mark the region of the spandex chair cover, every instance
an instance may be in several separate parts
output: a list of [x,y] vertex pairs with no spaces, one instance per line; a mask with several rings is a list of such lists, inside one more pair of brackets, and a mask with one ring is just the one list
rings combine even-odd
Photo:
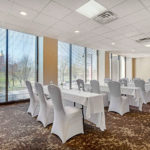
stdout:
[[150,92],[146,92],[145,89],[145,81],[143,80],[137,79],[133,81],[135,82],[134,83],[136,87],[140,87],[141,89],[143,102],[146,104],[146,103],[150,102]]
[[83,89],[81,90],[85,91],[84,85],[84,81],[81,79],[77,79],[76,81],[78,86],[78,90]]
[[123,78],[119,80],[120,84],[126,86],[127,86],[128,82],[129,81],[125,78]]
[[39,114],[37,118],[38,121],[42,122],[43,126],[45,127],[50,124],[53,123],[54,114],[52,101],[50,100],[48,100],[46,99],[44,94],[42,85],[39,83],[35,83],[35,87],[37,92],[39,96],[40,102],[40,109]]
[[118,82],[112,81],[108,83],[110,95],[110,103],[108,112],[109,111],[113,111],[119,113],[121,115],[125,114],[125,113],[129,112],[129,102],[127,97],[123,96],[121,96],[120,85],[120,83]]
[[[92,92],[95,93],[100,94],[101,93],[100,88],[99,82],[96,80],[91,80],[90,83]],[[108,96],[107,92],[104,96],[104,106],[107,107],[108,105]]]
[[30,81],[26,81],[26,85],[29,93],[30,98],[30,102],[29,107],[27,111],[29,113],[31,113],[32,117],[34,117],[38,115],[39,113],[39,99],[37,95],[33,93],[32,85],[31,85]]
[[62,98],[60,89],[57,86],[53,85],[49,85],[48,88],[49,93],[51,96],[53,102],[54,108],[54,120],[52,128],[51,133],[53,133],[59,136],[63,143],[64,143],[69,139],[75,135],[82,133],[84,133],[83,128],[83,126],[82,113],[80,109],[68,106],[64,107],[62,103]]

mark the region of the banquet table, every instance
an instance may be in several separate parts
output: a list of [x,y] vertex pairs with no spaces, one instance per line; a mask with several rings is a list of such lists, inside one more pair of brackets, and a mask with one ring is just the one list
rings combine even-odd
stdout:
[[[77,103],[83,106],[85,106],[86,110],[85,114],[85,118],[90,121],[97,125],[95,126],[99,128],[103,131],[106,129],[105,118],[104,106],[103,102],[103,98],[105,94],[98,94],[87,92],[77,90],[73,89],[62,89],[61,87],[62,99],[65,100]],[[49,94],[48,91],[48,87],[46,86],[44,86],[44,92],[45,94]]]
[[[142,106],[144,102],[143,98],[142,97],[142,92],[140,88],[138,87],[133,86],[135,87],[129,87],[121,86],[121,94],[127,95],[128,96],[130,105],[132,105],[138,107],[141,112],[142,110]],[[107,85],[100,85],[100,90],[103,92],[108,92],[109,94],[109,89]],[[91,89],[90,84],[85,84],[85,88],[88,90],[89,90]]]
[[[146,92],[150,91],[150,83],[145,83],[145,91],[148,91]],[[135,87],[134,83],[133,82],[129,82],[131,83],[128,83],[128,87]]]

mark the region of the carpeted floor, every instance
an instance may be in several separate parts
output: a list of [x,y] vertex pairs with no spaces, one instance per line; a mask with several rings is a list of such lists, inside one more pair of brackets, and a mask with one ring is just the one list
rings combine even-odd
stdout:
[[143,105],[143,112],[139,112],[138,110],[132,108],[130,113],[128,113],[123,116],[121,116],[118,114],[105,110],[106,114],[106,124],[107,130],[103,132],[101,131],[92,124],[86,121],[85,126],[85,134],[76,136],[72,138],[63,145],[60,140],[57,136],[50,134],[51,129],[51,125],[46,128],[42,127],[41,123],[36,121],[36,118],[32,118],[26,111],[28,107],[28,103],[19,103],[21,104],[16,104],[0,106],[0,150],[43,150],[47,149],[52,150],[61,150],[59,149],[66,150],[150,150],[150,105]]

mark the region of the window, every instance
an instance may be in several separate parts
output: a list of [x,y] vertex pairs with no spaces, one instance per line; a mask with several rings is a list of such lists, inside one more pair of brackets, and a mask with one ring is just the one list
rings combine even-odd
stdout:
[[8,52],[9,58],[8,68],[9,78],[9,99],[11,100],[15,100],[20,98],[20,96],[18,95],[25,96],[26,93],[27,94],[25,89],[26,89],[25,81],[28,80],[32,81],[30,82],[35,82],[35,36],[30,35],[13,31],[9,31],[9,54]]
[[36,51],[35,53],[36,47],[35,46],[36,37],[32,35],[18,32],[13,31],[9,30],[8,35],[8,78],[9,79],[8,88],[9,93],[8,98],[9,101],[20,99],[24,99],[28,97],[28,93],[26,88],[25,81],[28,80],[32,82],[32,83],[36,81],[36,65],[35,61],[36,57],[35,58]]
[[97,80],[97,51],[92,49],[87,48],[87,82],[89,82],[91,80]]
[[85,81],[89,81],[93,79],[97,80],[97,51],[92,49],[86,49],[85,47],[77,46],[79,45],[74,45],[58,41],[58,84],[60,85],[62,84],[68,88],[70,87],[73,88],[77,88],[77,84],[76,81],[77,79],[81,79]]
[[58,45],[58,83],[59,85],[63,84],[63,86],[69,87],[70,80],[69,75],[69,49],[70,45],[68,43],[60,42],[59,40]]
[[111,73],[112,80],[117,81],[119,80],[119,62],[118,55],[112,54],[112,61],[110,62],[112,62],[111,66],[112,67],[111,70],[112,68]]
[[6,30],[4,29],[0,29],[0,102],[4,102],[6,98],[5,95],[5,94],[6,90],[5,92],[6,87],[5,82],[6,84]]
[[125,57],[121,56],[120,57],[120,78],[125,78]]
[[76,87],[77,85],[76,86],[76,81],[77,79],[81,79],[85,80],[85,49],[86,48],[82,47],[76,45],[72,45],[72,87]]

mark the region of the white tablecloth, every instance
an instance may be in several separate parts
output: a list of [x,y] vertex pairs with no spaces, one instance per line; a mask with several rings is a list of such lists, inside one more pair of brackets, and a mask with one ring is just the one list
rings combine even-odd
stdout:
[[[121,94],[124,94],[128,96],[129,97],[129,101],[130,105],[132,105],[138,107],[141,112],[142,110],[142,105],[144,102],[143,97],[142,99],[142,95],[141,91],[142,92],[140,88],[136,87],[121,87]],[[107,85],[101,85],[100,88],[101,91],[104,92],[109,92],[109,89]],[[90,90],[91,86],[90,88],[90,84],[85,84],[87,90]]]
[[[146,92],[150,91],[150,83],[145,83],[145,91],[148,91]],[[133,82],[129,82],[131,83],[128,83],[128,87],[135,87],[134,83]]]
[[[106,128],[105,119],[104,105],[103,102],[103,98],[104,94],[98,94],[87,92],[86,92],[75,90],[61,89],[62,95],[62,99],[74,102],[80,104],[84,106],[86,106],[86,110],[85,117],[87,120],[91,121],[96,124],[96,126],[100,128],[103,132]],[[44,93],[47,94],[48,94],[47,86],[44,86]]]

